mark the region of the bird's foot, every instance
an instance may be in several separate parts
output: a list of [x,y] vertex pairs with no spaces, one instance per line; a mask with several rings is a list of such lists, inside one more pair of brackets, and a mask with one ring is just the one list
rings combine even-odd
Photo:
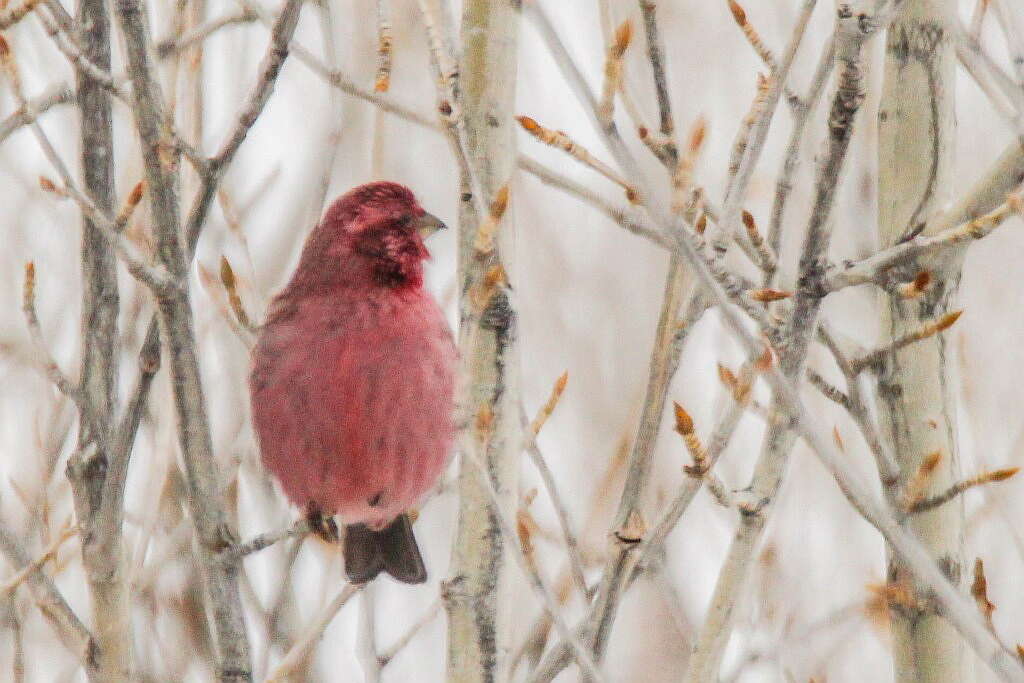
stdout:
[[306,513],[306,519],[309,524],[311,532],[323,540],[328,543],[337,543],[340,537],[338,527],[333,517],[324,515],[320,507],[315,503],[311,501],[307,504]]

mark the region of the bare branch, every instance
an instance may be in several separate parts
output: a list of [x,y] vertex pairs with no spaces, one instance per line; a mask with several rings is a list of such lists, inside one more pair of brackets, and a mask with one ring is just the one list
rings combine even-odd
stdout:
[[867,368],[875,367],[886,358],[897,350],[931,337],[949,328],[960,318],[962,311],[954,311],[943,315],[934,320],[926,321],[917,328],[890,342],[883,347],[871,351],[863,356],[850,360],[850,370],[855,375]]
[[392,39],[388,8],[388,0],[376,0],[377,8],[378,58],[378,66],[374,89],[377,92],[385,92],[389,90],[392,64]]
[[259,75],[255,84],[237,115],[237,123],[220,148],[210,161],[215,175],[229,164],[250,130],[264,109],[273,92],[276,81],[282,67],[289,54],[291,40],[296,28],[303,0],[287,0],[271,28],[270,44],[259,68]]
[[1020,470],[1015,467],[980,474],[968,479],[958,482],[938,495],[927,498],[918,498],[909,505],[908,512],[912,514],[916,514],[936,508],[945,504],[968,489],[989,483],[1003,481],[1012,477]]
[[313,530],[309,520],[303,517],[287,528],[271,532],[260,534],[246,541],[235,544],[224,549],[225,561],[232,563],[251,554],[262,550],[284,540],[292,538],[303,538]]
[[33,10],[40,0],[23,0],[18,4],[0,11],[0,31],[9,29],[20,21],[29,13]]
[[403,649],[421,632],[424,627],[430,623],[437,617],[441,610],[441,604],[440,600],[435,600],[427,610],[414,622],[409,627],[391,646],[383,650],[378,657],[381,667],[386,667],[394,658]]
[[0,585],[0,594],[10,593],[23,583],[34,573],[42,569],[46,563],[53,559],[66,541],[79,533],[79,529],[69,523],[55,536],[47,547],[33,560]]
[[619,26],[607,51],[604,68],[604,80],[597,115],[602,124],[606,126],[614,120],[614,99],[622,84],[623,57],[632,39],[632,24],[628,19]]
[[676,154],[674,142],[671,141],[674,134],[674,125],[665,69],[664,49],[658,28],[655,0],[638,0],[643,16],[647,43],[648,57],[652,70],[659,111],[659,132],[668,140],[667,157],[670,162],[674,160]]
[[376,623],[375,602],[374,598],[376,585],[371,582],[363,587],[360,598],[360,606],[359,629],[357,637],[356,652],[363,671],[364,683],[380,683],[381,679],[382,667],[376,646]]
[[[61,594],[50,579],[39,570],[29,572],[25,580],[36,604],[61,641],[85,666],[87,671],[94,672],[97,653],[96,646],[90,633],[78,617],[71,609]],[[0,551],[17,570],[27,567],[32,563],[29,556],[16,538],[13,532],[4,525],[0,524]]]
[[79,389],[63,372],[50,354],[43,337],[35,306],[35,266],[33,262],[25,264],[22,305],[22,309],[33,345],[43,358],[43,366],[47,377],[61,393],[73,400],[76,404],[82,404],[83,398]]
[[767,91],[764,96],[763,108],[751,130],[750,141],[746,146],[735,174],[729,185],[719,221],[720,236],[715,243],[717,252],[722,253],[724,245],[724,239],[737,233],[741,209],[753,172],[763,148],[771,121],[775,111],[812,12],[816,4],[816,0],[804,0],[787,48],[778,69],[772,73]]
[[[767,244],[774,253],[778,254],[781,248],[782,226],[787,201],[792,188],[793,177],[799,164],[801,144],[804,138],[807,123],[819,100],[829,75],[834,68],[834,38],[830,38],[823,50],[814,74],[808,94],[802,99],[795,109],[793,127],[786,148],[785,158],[778,174],[767,236]],[[765,283],[771,285],[776,273],[765,273]]]
[[226,27],[251,23],[258,20],[258,16],[254,11],[246,9],[237,12],[229,13],[193,28],[186,34],[161,40],[156,44],[156,51],[159,58],[163,59],[180,52],[204,41],[210,36]]
[[[47,9],[54,14],[54,18],[49,17],[44,9],[36,9],[36,15],[57,47],[73,65],[76,72],[122,99],[127,99],[127,95],[121,87],[111,76],[108,69],[97,64],[88,56],[84,54],[82,49],[69,34],[68,29],[73,22],[58,0],[44,0]],[[62,30],[58,23],[64,24],[66,28]]]
[[811,384],[821,392],[824,396],[847,410],[851,410],[851,399],[842,390],[826,381],[820,374],[813,370],[807,370],[807,377]]
[[[230,533],[219,490],[220,479],[214,457],[196,350],[188,290],[184,288],[161,294],[159,301],[160,317],[169,353],[170,369],[178,416],[179,438],[185,468],[190,514],[198,536],[197,550],[207,604],[212,616],[214,640],[217,646],[217,676],[222,681],[242,681],[252,679],[249,649],[235,571],[218,562],[217,551],[230,543]],[[176,186],[170,169],[164,164],[162,151],[166,148],[163,107],[159,84],[155,79],[144,9],[137,0],[122,0],[115,5],[125,42],[128,71],[131,80],[135,122],[142,145],[159,261],[178,277],[185,274],[187,260],[179,236],[180,227]],[[230,136],[225,158],[241,143],[252,112],[246,107],[240,120],[243,130]],[[270,56],[265,62],[276,72],[281,63]]]
[[284,656],[272,672],[266,677],[266,683],[277,683],[287,680],[292,673],[305,665],[314,648],[320,640],[324,631],[344,605],[360,590],[361,586],[346,584],[335,595],[330,601],[307,626],[301,635]]
[[524,130],[543,143],[558,148],[576,159],[586,166],[599,173],[624,189],[628,199],[634,203],[638,197],[637,190],[626,181],[612,168],[592,155],[588,150],[577,143],[564,133],[546,128],[528,116],[516,116],[517,119]]
[[824,291],[829,292],[851,286],[872,283],[889,288],[888,271],[903,266],[913,265],[918,271],[928,268],[932,260],[950,257],[963,245],[988,236],[1008,218],[1019,213],[1019,197],[1012,195],[1004,203],[992,211],[953,228],[930,235],[919,235],[909,240],[883,250],[860,261],[847,263],[840,269],[828,276],[824,285]]
[[620,208],[615,206],[588,188],[556,172],[527,156],[523,155],[518,158],[518,167],[535,176],[547,185],[557,188],[593,206],[604,214],[611,220],[630,232],[646,239],[664,248],[669,248],[670,241],[665,237],[644,218],[640,209],[632,205]]
[[[525,448],[540,476],[556,514],[565,541],[571,574],[578,590],[586,597],[588,589],[583,570],[583,562],[580,554],[578,538],[573,531],[568,511],[557,487],[554,477],[543,456],[537,443],[537,432],[545,419],[546,405],[538,414],[532,423],[528,423],[524,410],[522,414],[526,444]],[[552,399],[556,400],[556,394],[560,393],[557,387],[552,391]],[[535,424],[538,428],[534,429]]]
[[37,117],[54,107],[71,102],[73,96],[70,88],[65,85],[51,87],[42,95],[27,101],[0,123],[0,143],[4,142],[9,136],[19,128],[29,124]]
[[[563,618],[557,601],[549,588],[544,582],[535,563],[531,562],[519,541],[519,537],[513,524],[499,505],[501,500],[487,469],[477,457],[474,449],[469,445],[461,449],[462,456],[474,468],[477,478],[486,491],[490,499],[492,512],[498,520],[502,534],[506,537],[508,547],[512,548],[512,553],[535,593],[540,597],[559,634],[569,645],[573,655],[583,671],[595,681],[599,682],[606,680],[599,670],[596,663],[583,643],[569,628]],[[464,441],[469,439],[463,435]]]

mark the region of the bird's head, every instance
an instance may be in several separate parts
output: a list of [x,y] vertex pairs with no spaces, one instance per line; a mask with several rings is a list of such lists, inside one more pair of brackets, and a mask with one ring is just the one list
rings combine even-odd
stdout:
[[424,210],[407,187],[393,182],[373,182],[356,187],[335,200],[326,211],[322,220],[310,236],[299,269],[313,269],[329,279],[339,279],[347,284],[361,284],[390,287],[417,286],[422,283],[422,261],[430,257],[423,240],[444,227],[444,223]]

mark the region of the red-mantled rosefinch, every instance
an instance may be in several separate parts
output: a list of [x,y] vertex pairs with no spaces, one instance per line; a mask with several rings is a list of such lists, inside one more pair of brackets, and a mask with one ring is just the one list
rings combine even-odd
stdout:
[[357,187],[334,201],[305,243],[298,267],[285,289],[274,298],[252,354],[250,381],[252,412],[264,464],[277,478],[288,498],[315,518],[320,514],[337,515],[346,528],[344,550],[346,572],[351,582],[368,582],[383,570],[407,584],[426,581],[426,573],[407,513],[437,481],[452,451],[454,375],[457,353],[441,310],[423,284],[423,261],[430,257],[422,239],[445,225],[424,211],[408,188],[391,182],[376,182]]

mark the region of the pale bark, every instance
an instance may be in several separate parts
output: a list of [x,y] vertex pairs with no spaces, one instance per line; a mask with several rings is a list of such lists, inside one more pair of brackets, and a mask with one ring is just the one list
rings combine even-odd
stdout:
[[[885,56],[885,73],[879,120],[879,226],[881,246],[890,246],[923,228],[927,234],[937,226],[922,227],[951,196],[952,152],[955,128],[954,93],[956,56],[953,36],[957,5],[956,0],[903,0],[889,28]],[[937,335],[908,347],[885,355],[879,375],[879,417],[885,437],[889,439],[904,479],[914,475],[923,457],[937,451],[943,456],[924,493],[925,498],[947,489],[961,477],[956,432],[954,378],[947,363],[946,335]],[[895,680],[899,682],[973,681],[972,665],[964,643],[954,628],[934,611],[892,607],[891,616]],[[888,298],[881,308],[883,333],[893,340],[948,311],[957,289],[961,258],[942,261],[939,272],[932,272],[933,284],[919,299]],[[962,496],[929,512],[911,516],[906,522],[955,586],[964,586],[962,546],[963,520]],[[909,573],[900,559],[890,552],[889,581],[909,581]],[[911,261],[900,274],[912,279],[918,266]]]
[[[462,439],[477,451],[472,457],[483,463],[493,484],[503,515],[513,519],[518,501],[518,473],[523,436],[519,412],[518,343],[517,315],[510,299],[510,290],[499,282],[481,311],[474,311],[472,291],[478,291],[488,270],[506,269],[514,240],[512,220],[507,215],[501,226],[496,250],[483,260],[473,247],[481,216],[474,206],[489,205],[499,188],[508,184],[515,169],[514,110],[520,10],[515,0],[469,0],[462,11],[461,101],[450,103],[463,118],[465,151],[476,182],[464,177],[459,231],[460,341],[463,386],[460,407],[475,433],[473,439]],[[508,668],[511,630],[510,615],[515,567],[488,491],[473,463],[463,460],[459,477],[460,513],[453,548],[451,574],[444,591],[448,613],[448,680],[463,682],[505,680]],[[480,190],[482,197],[466,196]]]
[[[89,679],[95,681],[129,681],[133,668],[130,604],[126,582],[122,534],[125,477],[131,449],[110,442],[116,403],[116,369],[119,302],[114,253],[88,216],[83,216],[82,253],[82,362],[79,388],[102,434],[93,433],[83,416],[78,449],[66,468],[74,496],[76,514],[81,531],[82,558],[89,589],[92,622],[96,648],[95,668]],[[109,215],[114,210],[113,151],[110,95],[99,83],[77,70],[78,99],[81,127],[81,159],[84,190],[100,210]],[[79,42],[84,56],[101,68],[110,71],[110,20],[104,0],[82,0],[78,6]],[[93,440],[101,446],[90,451],[84,447]]]

